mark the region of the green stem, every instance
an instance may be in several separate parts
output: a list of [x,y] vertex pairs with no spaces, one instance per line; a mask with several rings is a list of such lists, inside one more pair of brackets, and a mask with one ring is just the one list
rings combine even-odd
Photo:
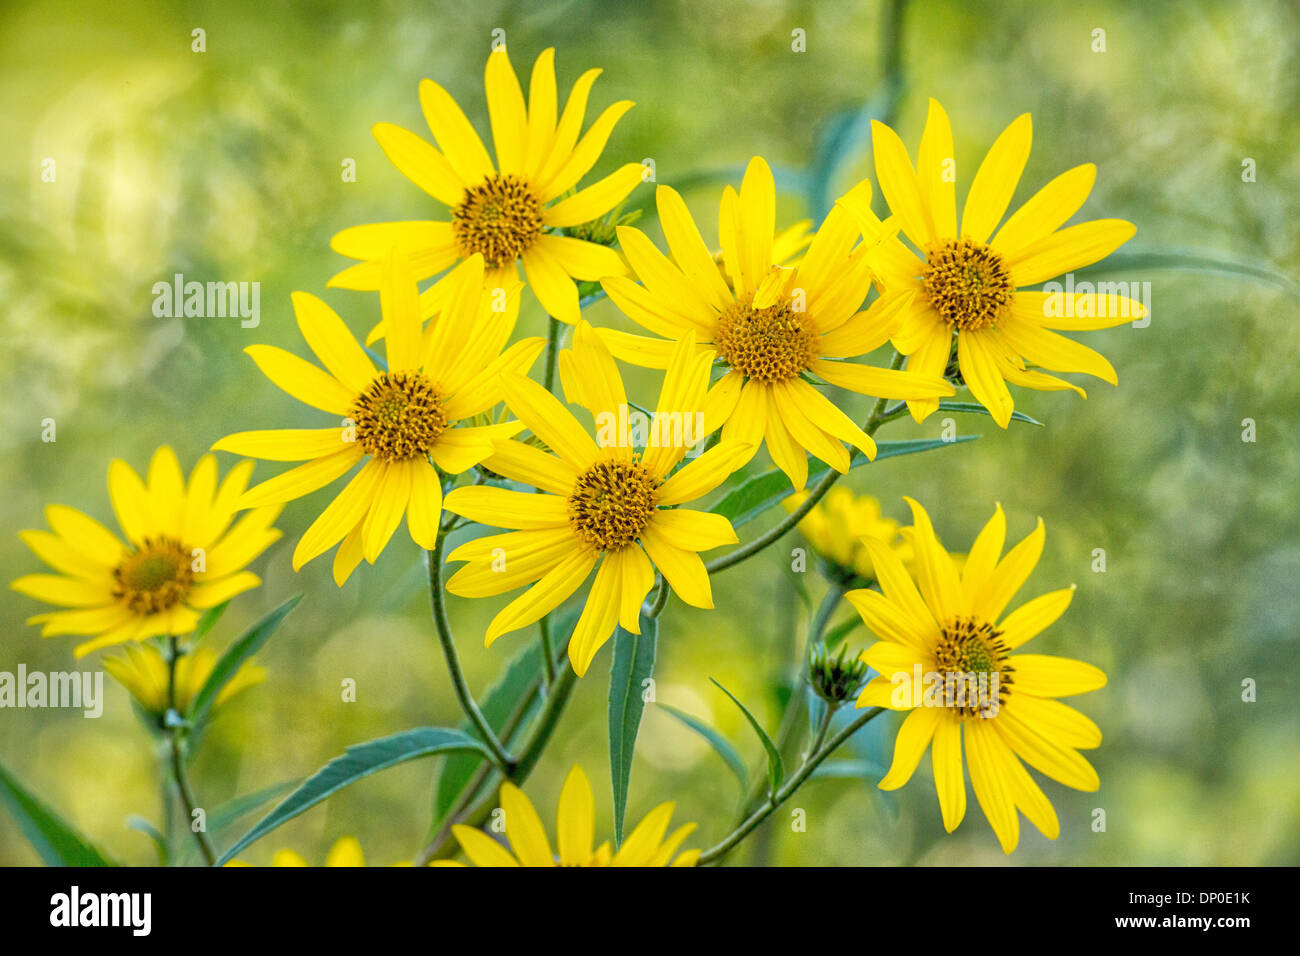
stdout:
[[[567,665],[561,670],[521,756],[501,777],[518,785],[522,784],[535,766],[554,731],[576,684],[576,673]],[[493,805],[491,798],[496,789],[495,785],[479,799],[480,793],[496,769],[491,765],[485,765],[466,789],[464,796],[450,812],[434,836],[417,858],[416,865],[423,866],[433,859],[449,855],[448,839],[453,825],[463,823],[477,826],[485,820]],[[559,655],[562,660],[567,648],[567,644],[559,649]]]
[[549,615],[544,615],[539,622],[539,628],[544,671],[542,686],[544,693],[548,695],[556,679],[556,667],[554,657]]
[[[841,585],[832,584],[810,624],[800,672],[796,679],[795,686],[787,703],[774,742],[779,752],[784,752],[794,738],[805,710],[804,703],[807,694],[811,692],[808,677],[812,648],[821,644],[823,634],[846,589]],[[751,789],[742,808],[742,812],[747,814],[757,807],[765,793],[764,781],[759,779]],[[814,743],[807,748],[807,752],[813,752],[818,744]],[[834,712],[828,709],[828,716]]]
[[[214,866],[218,857],[205,831],[194,829],[194,817],[198,804],[185,770],[181,735],[184,729],[179,725],[172,725],[167,728],[168,732],[171,770],[186,814],[186,823],[191,831],[208,866]],[[169,641],[168,696],[168,715],[175,713],[176,688],[175,683],[176,662],[179,655],[179,644],[176,636],[170,636]]]
[[[770,799],[752,813],[721,841],[701,854],[698,865],[706,865],[720,861],[773,812],[777,809],[799,788],[824,760],[856,731],[883,712],[883,708],[871,708],[864,713],[812,752],[810,756]],[[829,722],[829,715],[819,735],[819,739],[824,738]]]
[[548,337],[546,351],[544,375],[544,386],[548,392],[553,391],[555,377],[558,358],[558,342],[560,331],[560,321],[554,317],[549,317]]
[[448,670],[458,701],[499,768],[507,772],[514,766],[515,760],[506,751],[479,708],[467,684],[455,645],[446,611],[441,578],[443,549],[446,538],[446,534],[440,534],[433,550],[428,552],[429,568],[428,572],[434,622],[447,664]]

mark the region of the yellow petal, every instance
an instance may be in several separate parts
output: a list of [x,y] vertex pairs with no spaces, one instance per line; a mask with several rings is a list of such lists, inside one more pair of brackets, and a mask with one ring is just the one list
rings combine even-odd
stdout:
[[1057,620],[1069,606],[1076,588],[1072,587],[1047,593],[1022,605],[999,624],[1003,642],[1011,649],[1017,648],[1039,634]]
[[958,359],[961,373],[972,394],[989,412],[994,421],[1002,428],[1007,428],[1014,408],[1014,403],[1001,373],[984,340],[984,332],[969,332],[958,335]]
[[1132,223],[1116,219],[1103,219],[1083,223],[1059,230],[1023,248],[1018,255],[1007,262],[1017,288],[1036,284],[1096,262],[1104,258],[1135,235],[1137,229]]
[[951,127],[947,114],[937,100],[930,98],[927,119],[918,154],[917,177],[923,202],[936,236],[957,238],[955,187],[955,157]]
[[317,297],[304,292],[294,292],[291,297],[299,328],[309,346],[329,372],[350,390],[359,393],[368,387],[377,374],[374,365],[338,315],[325,303]]
[[873,120],[871,124],[874,159],[879,184],[891,211],[910,240],[920,249],[925,249],[934,239],[933,228],[927,215],[917,176],[904,145],[898,136],[890,127]]
[[[546,208],[543,212],[543,221],[547,226],[555,228],[581,225],[601,218],[625,199],[644,180],[645,168],[639,163],[627,163],[612,173],[568,198]],[[622,269],[608,271],[602,274],[621,274]]]
[[581,767],[575,764],[567,776],[560,794],[557,813],[557,842],[561,865],[580,866],[586,864],[592,855],[594,838],[594,800],[591,786]]
[[534,585],[499,612],[490,624],[485,635],[485,644],[489,645],[503,634],[532,624],[556,608],[578,589],[587,578],[598,557],[597,553],[589,549],[582,549],[572,553],[548,572]]
[[880,789],[893,790],[903,786],[910,779],[942,720],[951,719],[941,707],[919,707],[909,712],[900,727],[896,738],[893,758],[890,769],[878,785]]
[[491,161],[481,141],[466,117],[449,93],[434,81],[426,79],[420,83],[419,98],[426,120],[435,139],[458,177],[465,186],[477,185],[494,171]]
[[931,753],[932,769],[946,832],[952,833],[963,819],[966,808],[966,791],[961,752],[961,722],[955,719],[940,720],[935,732]]
[[341,451],[309,462],[294,468],[266,481],[243,493],[238,502],[239,508],[251,508],[285,502],[308,494],[330,483],[350,470],[363,457],[359,444],[353,443]]
[[356,395],[338,380],[310,363],[280,348],[266,345],[250,345],[244,350],[275,385],[293,397],[313,407],[338,415],[344,415],[349,412]]
[[532,804],[519,788],[508,782],[501,785],[500,798],[505,817],[506,834],[515,853],[523,865],[529,867],[548,867],[556,865],[543,825]]
[[436,545],[443,504],[441,485],[436,470],[423,462],[411,462],[410,473],[410,496],[406,511],[408,530],[413,541],[424,550],[432,550]]
[[363,524],[363,554],[368,563],[373,563],[378,558],[402,519],[410,497],[411,477],[411,462],[387,463],[371,494],[372,500]]
[[491,128],[496,150],[497,166],[500,173],[518,175],[523,171],[525,143],[528,127],[528,120],[522,91],[516,74],[510,63],[506,47],[502,45],[494,48],[489,55],[485,72],[485,87]]
[[981,243],[986,242],[1003,216],[1019,181],[1030,152],[1032,139],[1032,123],[1030,114],[1025,113],[1012,122],[996,140],[978,169],[970,187],[962,217],[961,234]]
[[1025,582],[1040,558],[1045,540],[1045,527],[1040,517],[1034,530],[1006,554],[998,563],[981,591],[971,595],[972,613],[988,621],[994,621],[998,619],[1014,595]]
[[347,429],[341,426],[321,429],[275,429],[240,432],[227,436],[212,445],[212,449],[272,461],[303,461],[325,457],[346,450],[349,443],[346,439]]
[[993,238],[991,245],[1005,258],[1013,258],[1019,255],[1025,247],[1046,237],[1061,226],[1080,209],[1090,193],[1096,179],[1096,165],[1083,164],[1059,175],[1043,187],[1011,216]]
[[1025,694],[1049,698],[1068,696],[1089,692],[1105,686],[1108,678],[1099,668],[1081,661],[1052,656],[1032,654],[1018,654],[1009,659],[1015,668],[1015,690],[1017,694]]
[[642,543],[655,566],[682,600],[694,607],[709,609],[714,606],[708,574],[697,552],[685,550],[677,546],[652,522],[643,532]]
[[410,131],[390,123],[377,123],[372,128],[372,134],[385,154],[401,173],[419,188],[448,206],[456,206],[463,198],[465,189],[463,182],[444,155],[423,139]]
[[580,677],[584,676],[597,651],[609,640],[618,621],[621,604],[622,564],[613,554],[607,554],[601,562],[569,643],[569,658],[576,674]]

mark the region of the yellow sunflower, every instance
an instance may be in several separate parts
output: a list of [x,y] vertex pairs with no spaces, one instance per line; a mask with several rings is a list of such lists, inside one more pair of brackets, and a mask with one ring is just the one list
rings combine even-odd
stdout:
[[[770,168],[761,157],[752,158],[738,193],[728,185],[723,194],[720,213],[721,263],[711,255],[681,197],[668,186],[657,187],[657,209],[672,257],[663,255],[643,232],[631,227],[619,227],[620,246],[642,284],[617,274],[602,281],[603,289],[627,316],[661,339],[606,329],[600,333],[616,357],[642,367],[665,368],[676,342],[690,331],[702,349],[714,350],[727,371],[710,389],[705,411],[710,432],[721,425],[724,437],[742,440],[757,449],[765,441],[772,459],[800,490],[806,485],[808,451],[842,473],[851,463],[844,441],[875,457],[875,442],[813,385],[809,376],[852,391],[887,398],[939,397],[954,393],[938,372],[926,376],[843,361],[866,354],[888,341],[900,310],[910,303],[910,294],[881,297],[870,309],[859,311],[871,285],[871,242],[859,242],[859,228],[851,215],[837,208],[831,212],[796,265],[784,268],[774,246],[775,188]],[[855,192],[869,194],[870,186],[864,183]]]
[[[875,268],[883,290],[894,296],[910,295],[892,337],[896,349],[909,356],[907,367],[925,375],[942,375],[954,356],[964,381],[1001,427],[1007,427],[1014,407],[1007,382],[1040,390],[1071,389],[1086,398],[1086,393],[1074,384],[1030,367],[1026,362],[1051,370],[1086,373],[1116,385],[1117,374],[1103,355],[1051,330],[1079,331],[1113,327],[1145,315],[1140,304],[1125,297],[1083,293],[1066,302],[1060,294],[1024,289],[1101,260],[1134,235],[1137,227],[1120,219],[1093,220],[1060,229],[1082,206],[1095,182],[1096,166],[1080,165],[1051,180],[1000,226],[1030,153],[1031,118],[1021,114],[996,140],[973,178],[958,229],[956,209],[952,131],[941,105],[932,98],[915,168],[898,134],[882,123],[872,122],[875,167],[882,192],[915,253],[893,236],[875,253]],[[880,222],[870,210],[869,195],[854,193],[838,201],[855,215],[865,235],[876,235]],[[935,399],[920,397],[908,406],[918,422],[938,408]]]
[[944,827],[952,833],[965,815],[966,799],[962,754],[963,741],[974,793],[1006,853],[1013,852],[1019,840],[1019,811],[1050,839],[1059,836],[1059,823],[1052,805],[1021,762],[1078,791],[1096,791],[1099,776],[1078,750],[1099,747],[1102,733],[1092,720],[1056,699],[1104,687],[1107,676],[1096,667],[1076,660],[1015,652],[1060,617],[1072,600],[1074,587],[1043,594],[1003,617],[1007,605],[1038,563],[1045,537],[1043,523],[1002,557],[1006,520],[1000,505],[975,541],[960,574],[937,539],[925,509],[909,498],[914,519],[915,583],[893,551],[871,538],[863,539],[872,558],[881,590],[853,590],[847,596],[880,640],[863,652],[862,659],[880,673],[866,685],[856,705],[910,711],[898,731],[891,768],[878,786],[887,790],[899,788],[911,777],[928,746]]
[[520,302],[517,282],[500,312],[494,308],[494,292],[483,287],[483,257],[472,255],[450,275],[451,294],[441,315],[422,332],[415,281],[405,260],[396,254],[388,259],[381,297],[386,335],[387,368],[378,370],[338,315],[319,299],[301,291],[292,297],[299,328],[326,371],[284,350],[264,344],[245,349],[276,386],[307,404],[342,418],[333,427],[240,432],[220,440],[212,448],[274,461],[308,461],[247,491],[239,501],[243,508],[288,501],[311,493],[365,463],[301,537],[292,557],[295,570],[342,541],[333,563],[334,580],[341,586],[361,561],[375,562],[405,514],[410,536],[421,548],[434,548],[442,506],[441,472],[458,475],[493,454],[493,439],[514,434],[521,426],[515,422],[477,426],[473,421],[500,402],[500,373],[527,371],[545,344],[538,337],[521,341],[502,351],[514,328]]
[[705,437],[700,425],[712,352],[698,352],[690,332],[674,348],[644,450],[635,450],[635,428],[620,429],[621,417],[631,418],[618,366],[595,332],[584,320],[575,330],[574,347],[559,353],[560,376],[569,401],[587,408],[596,418],[598,437],[594,440],[560,401],[535,382],[517,374],[502,375],[507,406],[554,454],[516,440],[498,442],[496,453],[484,462],[487,469],[538,488],[543,495],[488,486],[460,487],[447,494],[446,509],[487,525],[518,530],[474,539],[457,547],[446,560],[469,562],[447,581],[448,592],[467,597],[490,596],[533,585],[496,615],[485,633],[488,646],[503,634],[538,621],[574,593],[598,564],[595,579],[569,644],[569,658],[579,677],[617,626],[639,634],[639,609],[654,581],[656,567],[683,601],[700,609],[713,607],[709,577],[697,552],[738,542],[730,522],[720,515],[677,507],[710,493],[751,455],[748,445],[727,438],[674,472],[693,442]]
[[[122,656],[108,655],[103,660],[103,668],[128,691],[146,712],[160,720],[172,706],[182,715],[188,713],[191,704],[211,674],[218,660],[218,654],[210,647],[194,648],[178,657],[175,664],[175,687],[171,700],[169,696],[170,674],[168,660],[155,644],[148,643],[136,646],[127,646]],[[266,680],[266,669],[246,660],[217,695],[213,705],[218,707],[237,694]]]
[[44,511],[51,531],[27,530],[19,537],[58,574],[28,574],[12,582],[12,589],[42,601],[72,609],[31,616],[26,623],[42,625],[42,637],[68,634],[96,636],[74,649],[78,658],[105,646],[157,636],[182,635],[194,631],[202,612],[260,584],[260,579],[244,568],[282,535],[273,525],[280,507],[260,507],[232,524],[254,463],[239,462],[219,485],[215,456],[203,455],[186,481],[174,451],[164,445],[154,453],[145,482],[124,460],[113,460],[108,473],[109,494],[125,543],[99,522],[72,508],[53,504]]
[[[697,825],[688,823],[667,834],[675,804],[668,801],[652,809],[615,852],[608,841],[594,847],[594,796],[587,776],[576,764],[567,776],[558,803],[556,836],[559,855],[553,852],[541,819],[526,795],[511,783],[502,783],[500,796],[510,850],[487,834],[470,826],[456,825],[452,829],[465,855],[477,867],[666,867],[687,867],[696,865],[700,850],[677,851]],[[436,861],[433,866],[462,866],[454,861]]]
[[[419,88],[421,106],[438,148],[406,129],[387,123],[376,124],[372,132],[389,159],[409,180],[450,209],[449,221],[411,221],[362,225],[343,230],[332,238],[333,250],[361,262],[340,272],[328,283],[335,287],[366,290],[379,289],[383,262],[392,247],[411,257],[417,281],[436,275],[477,253],[485,259],[490,287],[508,287],[517,281],[516,261],[522,263],[529,285],[549,314],[571,324],[579,319],[579,300],[574,279],[593,280],[626,271],[616,251],[562,232],[603,216],[626,198],[643,177],[643,165],[632,162],[567,198],[559,198],[578,184],[597,162],[616,123],[633,104],[623,100],[607,108],[579,139],[591,88],[601,70],[589,70],[577,81],[558,120],[554,51],[547,48],[534,63],[527,105],[504,45],[488,55],[485,80],[489,116],[496,154],[495,165],[464,113],[445,89],[427,78]],[[440,282],[426,291],[421,302],[424,318],[435,312],[445,292]]]

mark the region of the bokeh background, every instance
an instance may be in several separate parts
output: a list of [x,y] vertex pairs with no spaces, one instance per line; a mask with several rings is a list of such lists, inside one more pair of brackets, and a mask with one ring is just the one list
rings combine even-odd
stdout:
[[[927,504],[947,545],[962,551],[1000,500],[1018,538],[1044,517],[1048,547],[1027,594],[1078,583],[1073,609],[1034,648],[1096,662],[1110,674],[1109,686],[1076,702],[1104,728],[1096,795],[1045,784],[1063,824],[1055,843],[1025,825],[1020,849],[1007,861],[974,803],[958,833],[944,836],[926,761],[911,784],[887,800],[870,779],[812,783],[731,861],[794,864],[1275,864],[1300,862],[1300,726],[1296,410],[1300,405],[1296,276],[1300,15],[1291,3],[760,3],[647,0],[619,3],[44,2],[6,3],[0,23],[0,279],[5,425],[0,431],[0,560],[6,581],[39,566],[17,538],[51,501],[72,504],[110,523],[105,470],[118,455],[142,470],[156,445],[172,443],[187,468],[214,440],[236,429],[320,424],[259,374],[241,349],[259,341],[303,351],[288,303],[292,289],[322,293],[360,333],[378,316],[375,296],[323,289],[343,261],[327,249],[334,231],[361,222],[426,217],[434,204],[388,164],[368,131],[378,119],[422,129],[415,87],[425,75],[447,86],[486,133],[482,75],[492,29],[504,29],[517,70],[555,45],[562,93],[586,67],[604,67],[592,105],[635,99],[596,172],[650,156],[713,236],[720,182],[755,153],[795,172],[824,161],[828,141],[847,137],[852,151],[832,172],[830,199],[870,172],[858,111],[874,97],[914,149],[931,94],[953,117],[961,189],[997,132],[1023,110],[1034,113],[1034,148],[1016,202],[1068,167],[1092,160],[1100,176],[1083,214],[1135,221],[1133,252],[1190,249],[1228,262],[1217,272],[1171,270],[1140,254],[1117,260],[1110,277],[1152,282],[1153,322],[1086,335],[1119,368],[1120,388],[1088,382],[1090,397],[1017,391],[1017,406],[1047,424],[1000,432],[986,417],[957,419],[979,442],[859,468],[845,481],[903,519],[905,493]],[[419,553],[401,531],[378,563],[336,589],[325,558],[293,574],[290,550],[326,499],[320,494],[286,508],[283,540],[258,563],[265,587],[235,601],[210,640],[219,647],[293,592],[306,598],[259,657],[271,678],[226,707],[206,738],[192,776],[205,806],[309,774],[351,742],[459,718],[430,626]],[[707,680],[715,676],[776,727],[779,693],[810,614],[790,581],[788,544],[715,579],[715,613],[670,606],[661,635],[657,697],[720,726],[758,767],[761,753],[737,711]],[[0,759],[100,845],[123,862],[152,862],[150,841],[125,825],[131,813],[160,821],[157,748],[112,680],[101,720],[61,710],[0,710]],[[424,760],[366,779],[245,852],[257,864],[285,845],[319,863],[337,836],[355,834],[374,864],[410,859],[428,829],[435,764]],[[643,723],[628,819],[669,798],[707,846],[729,829],[736,781],[699,738],[651,706]],[[579,761],[596,783],[601,829],[611,828],[605,725],[607,649],[584,681],[527,791],[550,818],[566,768]],[[150,286],[179,272],[197,280],[260,281],[262,326],[244,330],[235,319],[155,319]],[[70,637],[44,641],[23,620],[40,606],[0,590],[0,670],[76,670]],[[469,678],[479,690],[534,632],[517,633],[484,651],[478,637],[499,601],[451,603]],[[850,756],[889,763],[892,716],[871,724]],[[0,864],[37,862],[10,816],[0,810]],[[816,214],[826,198],[791,188],[780,197],[783,220]],[[880,437],[938,435],[940,417],[889,426]],[[545,317],[527,294],[521,333],[542,333]],[[807,810],[807,832],[791,832],[789,808]],[[619,324],[613,305],[600,303],[589,317]],[[57,443],[39,440],[44,418],[57,420]],[[340,702],[343,679],[357,680],[357,702]],[[207,53],[191,52],[193,28],[206,30]],[[1243,679],[1257,681],[1258,701],[1242,702]],[[815,602],[825,587],[808,574],[801,583]],[[41,181],[44,159],[56,160],[57,181]],[[792,30],[806,31],[806,52],[792,52]],[[1093,808],[1106,810],[1106,832],[1092,830]],[[1244,418],[1256,421],[1257,441],[1242,442]],[[356,160],[357,182],[342,180],[344,159]],[[1095,548],[1106,549],[1106,572],[1092,571]],[[1243,159],[1255,160],[1255,182],[1242,181]]]

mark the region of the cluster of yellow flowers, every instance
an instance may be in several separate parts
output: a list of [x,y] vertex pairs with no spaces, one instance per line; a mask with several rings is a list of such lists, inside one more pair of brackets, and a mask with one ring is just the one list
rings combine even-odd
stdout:
[[[596,69],[583,74],[559,110],[552,50],[536,58],[526,99],[504,47],[488,55],[485,86],[495,161],[450,93],[426,79],[418,96],[435,143],[390,123],[373,127],[380,146],[406,178],[450,210],[443,219],[360,225],[336,234],[331,248],[354,260],[329,286],[378,292],[382,318],[362,344],[326,302],[303,291],[291,297],[299,331],[319,364],[266,344],[245,349],[274,385],[330,418],[318,428],[245,431],[222,438],[212,449],[295,466],[250,488],[251,461],[237,463],[219,485],[215,457],[204,455],[186,481],[170,448],[159,448],[144,480],[120,460],[109,469],[109,492],[125,541],[73,508],[48,507],[49,530],[22,533],[32,550],[58,573],[24,575],[13,588],[66,609],[33,617],[44,633],[89,635],[76,654],[122,642],[191,634],[203,612],[260,583],[246,567],[281,534],[271,527],[282,505],[350,476],[295,544],[294,569],[332,549],[335,582],[378,558],[403,520],[414,544],[461,566],[444,584],[455,595],[489,598],[524,588],[491,619],[485,642],[541,620],[591,581],[567,649],[579,677],[618,627],[639,634],[643,603],[659,580],[692,607],[714,606],[702,552],[739,542],[730,520],[698,504],[764,449],[797,493],[807,486],[810,455],[843,474],[858,453],[875,458],[876,442],[828,394],[827,387],[904,403],[919,423],[963,384],[1003,429],[1014,411],[1008,383],[1041,390],[1082,389],[1043,370],[1087,373],[1114,384],[1115,372],[1103,356],[1058,333],[1116,326],[1143,314],[1137,303],[1080,303],[1054,310],[1032,285],[1100,260],[1135,233],[1131,223],[1102,219],[1062,228],[1089,196],[1096,170],[1084,164],[1057,177],[1005,217],[1030,151],[1031,118],[1021,115],[998,137],[974,176],[958,227],[950,121],[933,99],[915,162],[892,128],[871,124],[876,176],[891,216],[874,214],[869,180],[852,187],[817,228],[777,223],[774,175],[761,157],[751,159],[739,187],[721,191],[716,245],[706,241],[681,195],[661,184],[654,195],[666,248],[613,212],[650,173],[634,162],[579,190],[631,102],[615,102],[582,132]],[[1076,750],[1100,743],[1096,725],[1054,698],[1100,687],[1105,677],[1086,664],[1012,652],[1063,613],[1072,592],[1056,591],[1001,617],[1042,551],[1043,526],[1002,557],[1005,520],[1000,507],[961,564],[939,545],[925,510],[911,500],[914,525],[906,530],[838,489],[801,524],[816,548],[857,587],[846,595],[879,639],[862,657],[876,672],[858,705],[907,710],[884,788],[903,784],[930,743],[944,824],[952,830],[965,812],[962,731],[975,794],[1008,853],[1017,844],[1017,809],[1051,837],[1059,828],[1051,807],[1020,761],[1072,787],[1095,788],[1097,776]],[[561,796],[560,863],[669,863],[688,830],[664,837],[672,805],[656,810],[618,851],[592,845],[591,787],[576,767]],[[516,859],[478,830],[455,830],[470,860],[480,864],[547,864],[555,859],[531,804],[509,783],[502,786]],[[899,675],[957,669],[1000,677],[995,718],[971,704],[932,706],[896,695]],[[634,443],[604,427],[629,415],[620,362],[664,372],[648,435]],[[109,667],[148,708],[161,706],[160,662],[133,654]],[[578,283],[594,283],[646,335],[592,326],[582,317]],[[525,283],[552,319],[552,339],[514,337]],[[468,522],[502,529],[441,552],[448,529]],[[883,369],[864,358],[891,342],[899,359]],[[568,348],[559,349],[556,319],[570,328]],[[544,385],[529,376],[545,353]],[[383,340],[383,361],[366,347]]]

